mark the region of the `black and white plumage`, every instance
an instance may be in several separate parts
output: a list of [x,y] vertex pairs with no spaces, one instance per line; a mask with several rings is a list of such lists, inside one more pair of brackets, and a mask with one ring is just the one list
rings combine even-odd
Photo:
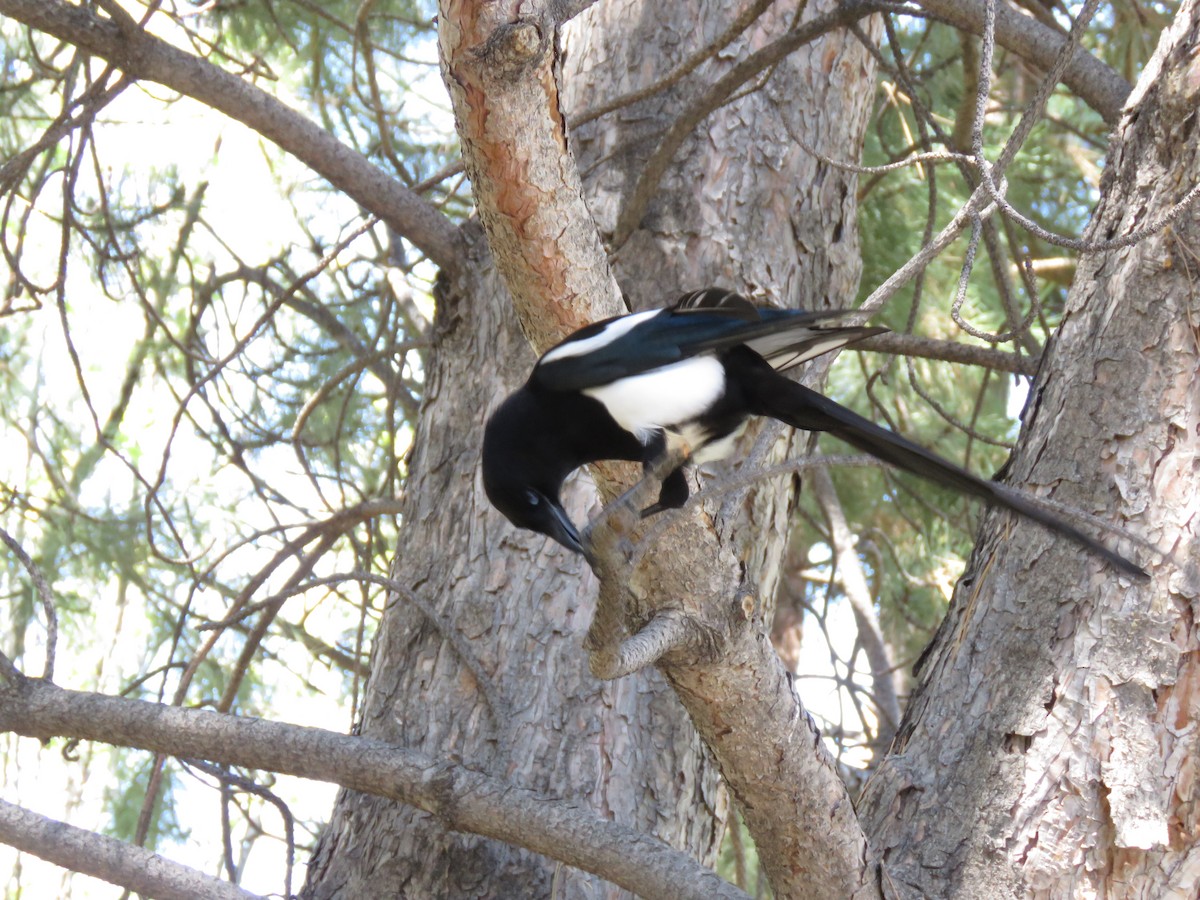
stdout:
[[[486,425],[482,454],[483,482],[490,502],[516,526],[543,533],[576,552],[584,552],[580,535],[559,501],[561,483],[579,466],[602,460],[630,460],[649,465],[671,440],[684,441],[695,464],[726,456],[749,416],[768,416],[800,429],[829,432],[859,450],[909,472],[1033,519],[1096,553],[1127,573],[1145,576],[1141,569],[1061,519],[999,485],[978,477],[780,374],[785,369],[887,329],[840,325],[853,311],[807,312],[756,307],[738,294],[714,288],[685,295],[672,307],[614,317],[583,328],[546,352],[537,362],[527,382],[498,408]],[[665,478],[658,502],[646,514],[683,505],[689,493],[681,468]]]

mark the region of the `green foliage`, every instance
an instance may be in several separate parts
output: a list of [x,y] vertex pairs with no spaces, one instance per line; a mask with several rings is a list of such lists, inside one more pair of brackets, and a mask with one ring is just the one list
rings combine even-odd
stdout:
[[[111,825],[107,833],[119,839],[132,842],[137,838],[143,798],[147,796],[147,787],[155,767],[151,756],[142,752],[120,750],[112,754],[112,777],[108,782],[111,786],[106,792],[106,804],[111,816]],[[188,838],[190,829],[177,818],[176,797],[179,786],[177,767],[173,762],[163,766],[160,789],[154,796],[154,802],[147,819],[148,826],[143,845],[151,849],[170,843],[181,843]]]
[[[973,540],[981,509],[950,493],[896,473],[856,468],[835,473],[835,484],[868,575],[882,625],[897,664],[906,672],[936,628]],[[961,301],[960,316],[969,327],[1005,338],[987,341],[967,334],[952,318],[966,255],[967,239],[961,238],[873,318],[875,322],[934,341],[969,342],[1023,356],[1040,353],[1057,323],[1073,271],[1074,255],[994,215],[992,241],[982,240]],[[836,398],[986,477],[1003,466],[1019,426],[1010,407],[1028,381],[1002,372],[922,358],[905,360],[874,353],[847,354],[833,372],[827,387]],[[941,24],[915,19],[895,20],[895,42],[884,45],[876,115],[865,140],[863,165],[890,164],[919,151],[952,150],[969,153],[978,61],[978,41]],[[1009,201],[1044,228],[1069,236],[1081,236],[1098,195],[1098,175],[1106,148],[1107,128],[1098,115],[1059,86],[1041,119],[1006,172]],[[859,221],[863,263],[862,300],[920,250],[926,237],[940,231],[967,201],[976,183],[972,167],[943,162],[911,165],[892,172],[861,175]],[[1087,37],[1087,47],[1132,78],[1155,45],[1143,28],[1157,29],[1170,19],[1175,4],[1118,6],[1104,12]],[[983,135],[985,157],[996,160],[1038,86],[1039,73],[998,48]],[[809,494],[802,497],[800,543],[820,559],[828,540],[822,513]],[[817,582],[805,602],[815,607],[828,587]],[[1037,274],[1032,295],[1020,275],[1028,264]],[[833,441],[824,440],[825,452],[847,452]]]
[[[217,4],[207,22],[213,44],[263,77],[286,84],[331,134],[370,157],[382,170],[411,186],[440,168],[457,147],[445,123],[429,121],[430,108],[442,94],[437,66],[434,21],[438,6],[429,0],[392,0],[364,4],[359,2],[311,3],[251,0],[247,2]],[[434,187],[434,196],[440,196],[456,214],[465,214],[468,208],[456,194]],[[264,59],[261,47],[277,47],[277,52]]]
[[[0,219],[4,296],[0,308],[0,525],[28,551],[56,593],[59,684],[326,725],[353,722],[383,590],[351,574],[387,575],[408,451],[422,396],[435,271],[413,246],[246,129],[152,84],[122,86],[100,61],[63,43],[0,18]],[[431,0],[221,0],[154,5],[150,30],[285,100],[404,184],[417,185],[452,218],[470,211],[461,178],[434,177],[456,159],[451,122],[438,81]],[[906,669],[934,630],[973,536],[977,510],[946,493],[876,468],[834,474],[896,661]],[[945,362],[848,353],[828,382],[834,397],[983,474],[998,470],[1015,435],[1012,376]],[[941,24],[898,17],[862,159],[870,166],[894,161],[920,149],[967,149],[974,94],[974,41]],[[1069,254],[1013,226],[998,226],[994,241],[981,243],[962,303],[961,319],[988,333],[1011,331],[1032,308],[1031,321],[994,347],[1027,356],[1041,351],[1058,320],[1073,263]],[[1011,201],[1045,228],[1076,236],[1087,223],[1106,146],[1104,123],[1061,88],[1007,173]],[[928,163],[859,179],[864,297],[956,214],[971,192],[971,171],[949,163]],[[159,788],[147,795],[155,764],[144,754],[120,751],[103,758],[112,771],[90,779],[84,763],[64,762],[64,805],[102,806],[111,833],[130,839],[149,809],[148,844],[185,844],[195,826],[172,811],[190,780],[168,765]],[[966,251],[961,240],[880,313],[877,322],[930,339],[990,343],[962,335],[950,316]],[[0,554],[0,649],[26,672],[39,673],[45,651],[46,615],[20,562]],[[1088,48],[1131,78],[1143,65],[1174,3],[1112,5],[1088,35]],[[983,134],[986,155],[995,160],[1039,77],[1001,50]],[[9,748],[14,790],[38,791],[24,764],[39,748],[23,741]],[[805,491],[801,544],[828,543],[822,516]],[[269,831],[252,799],[237,837],[249,845]],[[1048,275],[1029,292],[1018,275],[1028,259]],[[810,581],[804,601],[813,608],[829,586]]]
[[[57,682],[75,687],[346,728],[353,723],[384,590],[349,577],[303,589],[308,582],[363,571],[386,577],[416,412],[421,401],[434,269],[401,236],[374,222],[311,172],[236,124],[151,85],[112,90],[117,77],[76,49],[2,19],[0,25],[0,182],[5,303],[0,305],[0,525],[25,548],[51,584],[59,624]],[[162,5],[150,29],[295,105],[406,184],[428,178],[453,161],[452,121],[441,105],[430,3],[258,2]],[[154,764],[143,754],[113,753],[111,774],[91,779],[63,776],[62,804],[104,803],[111,833],[130,839],[149,803],[148,843],[187,844],[191,826],[175,818],[179,774],[168,768],[159,789],[146,796]],[[27,673],[39,674],[45,648],[45,616],[25,569],[9,554],[1,554],[0,649]],[[465,215],[468,202],[453,181],[428,190],[450,215]],[[271,832],[255,824],[259,801],[251,796],[242,828],[250,844]],[[327,798],[318,809],[300,809],[307,818],[327,814]],[[37,749],[21,742],[14,762]],[[269,840],[255,854],[283,852]],[[69,117],[77,127],[47,132]]]

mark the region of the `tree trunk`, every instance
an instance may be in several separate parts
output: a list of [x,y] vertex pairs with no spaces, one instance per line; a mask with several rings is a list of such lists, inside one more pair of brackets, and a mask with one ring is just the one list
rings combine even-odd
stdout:
[[[1101,514],[1145,537],[1169,555],[1149,584],[1133,583],[1036,528],[993,512],[948,616],[920,665],[920,683],[891,754],[867,787],[859,811],[900,897],[1196,897],[1200,877],[1196,780],[1200,657],[1194,605],[1200,595],[1196,561],[1200,545],[1200,394],[1197,390],[1200,303],[1195,288],[1200,221],[1193,206],[1167,229],[1133,246],[1090,253],[1082,257],[1063,320],[1026,410],[1024,437],[1010,467],[1013,480],[1081,509]],[[1200,180],[1200,146],[1195,139],[1200,28],[1196,2],[1187,2],[1161,41],[1117,129],[1089,240],[1121,238],[1152,222]]]
[[[719,841],[726,805],[711,764],[680,704],[654,669],[607,683],[591,677],[581,641],[592,615],[596,583],[582,562],[540,536],[513,531],[487,504],[477,481],[480,431],[489,411],[525,377],[533,361],[476,229],[467,229],[472,258],[440,295],[429,384],[412,457],[394,576],[412,595],[391,597],[374,649],[361,733],[440,756],[450,755],[517,784],[588,805],[625,824],[651,832],[711,863]],[[848,304],[859,276],[852,177],[826,168],[797,148],[792,133],[836,156],[860,145],[873,85],[872,59],[852,37],[838,31],[777,65],[764,87],[713,112],[683,145],[640,226],[616,255],[617,278],[633,301],[661,305],[683,290],[715,282],[805,305]],[[590,876],[492,841],[449,833],[426,814],[344,791],[311,865],[306,896],[568,896],[616,896],[616,890]],[[565,108],[571,112],[648,83],[700,48],[734,17],[726,2],[661,5],[619,1],[595,5],[566,40]],[[508,144],[497,143],[489,160],[466,148],[477,199],[527,331],[540,345],[568,326],[564,305],[538,309],[538,292],[547,280],[569,295],[571,279],[538,277],[546,260],[504,237],[514,200],[513,190],[540,189],[543,203],[516,228],[527,241],[552,203],[570,203],[570,192],[543,187],[542,172],[528,170],[509,184],[485,180]],[[593,213],[607,233],[650,146],[636,139],[659,133],[702,88],[687,81],[669,93],[628,109],[572,135]],[[772,587],[783,545],[792,485],[775,483],[762,488],[758,504],[728,504],[696,518],[709,543],[743,549],[718,551],[723,572],[744,566]],[[788,15],[770,14],[735,46],[759,46],[789,27]],[[466,124],[474,97],[456,99],[461,129],[481,124],[493,139],[504,127],[501,109]],[[581,521],[596,501],[588,479],[577,479],[569,509]],[[481,11],[444,4],[441,28],[464,26],[463,18]],[[733,64],[726,56],[700,70],[699,84],[709,84]],[[530,102],[554,106],[557,98],[541,79],[546,94]],[[657,585],[668,594],[681,584]]]
[[[475,230],[470,281],[439,296],[435,352],[406,494],[406,510],[393,575],[412,594],[391,597],[372,654],[372,673],[359,732],[434,755],[458,757],[472,767],[549,795],[579,801],[623,823],[710,857],[718,837],[711,817],[694,815],[697,800],[714,810],[723,809],[693,730],[655,672],[613,683],[600,683],[589,674],[578,640],[591,615],[595,584],[582,562],[535,535],[514,533],[489,507],[477,485],[479,435],[485,416],[525,375],[533,359],[493,272],[480,233]],[[496,841],[449,832],[426,813],[372,797],[343,791],[312,863],[306,895],[315,897],[390,896],[550,896],[553,883],[563,896],[615,896],[603,883],[582,871],[562,871],[551,861]]]

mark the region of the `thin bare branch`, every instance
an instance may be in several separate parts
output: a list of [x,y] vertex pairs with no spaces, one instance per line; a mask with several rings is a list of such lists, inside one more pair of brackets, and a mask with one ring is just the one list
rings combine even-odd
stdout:
[[576,128],[614,111],[644,100],[668,89],[679,82],[706,61],[714,56],[747,29],[775,0],[753,0],[730,24],[722,34],[656,82],[629,92],[569,118],[569,127]]
[[134,892],[161,900],[249,900],[259,896],[140,847],[45,817],[0,799],[0,842],[67,869],[89,875]]
[[942,230],[869,295],[860,307],[865,313],[864,319],[875,313],[889,299],[905,285],[915,278],[944,250],[949,246],[976,217],[985,217],[995,210],[995,204],[985,203],[986,191],[981,187],[974,191],[969,199]]
[[1040,357],[1033,357],[962,342],[932,339],[911,334],[889,333],[870,337],[855,346],[859,349],[913,358],[923,358],[983,367],[1017,375],[1034,376],[1040,364]]
[[98,17],[87,8],[54,0],[0,0],[0,13],[68,42],[112,63],[135,78],[153,81],[193,98],[245,124],[302,161],[365,208],[379,216],[445,270],[457,269],[463,246],[457,227],[423,198],[408,189],[361,154],[338,141],[330,133],[254,85],[139,28],[128,19],[120,21]]
[[1181,199],[1141,228],[1120,237],[1103,241],[1090,241],[1056,234],[1045,229],[1014,208],[1004,197],[1003,173],[1042,116],[1044,108],[1054,87],[1062,77],[1084,31],[1099,5],[1099,0],[1088,0],[1075,18],[1069,35],[1060,48],[1049,71],[1024,111],[1020,121],[994,164],[988,164],[983,153],[983,119],[991,82],[991,62],[1000,14],[995,0],[986,0],[976,115],[972,130],[972,148],[984,187],[992,200],[1004,215],[1049,243],[1088,253],[1100,252],[1130,246],[1160,231],[1177,220],[1200,196],[1200,183],[1195,184]]
[[53,680],[58,632],[58,623],[53,594],[43,572],[15,539],[0,527],[0,539],[9,549],[29,574],[45,616],[47,633],[46,640],[46,652],[42,678],[47,681]]
[[486,673],[467,643],[452,622],[443,621],[431,605],[394,579],[368,572],[357,571],[291,583],[283,590],[263,600],[230,614],[219,622],[204,626],[200,630],[227,628],[258,611],[276,609],[288,598],[308,591],[316,587],[349,582],[377,584],[383,586],[421,611],[429,622],[455,651],[474,677],[499,731],[504,732],[509,716],[510,706],[497,689],[494,679]]
[[[235,789],[260,798],[275,808],[283,821],[286,850],[286,858],[284,878],[284,897],[290,898],[294,895],[291,889],[295,859],[296,844],[295,835],[295,819],[288,805],[272,791],[248,778],[241,776],[229,768],[213,764],[203,760],[181,760],[186,766],[200,770],[219,780],[223,794],[227,799]],[[228,865],[229,872],[233,878],[237,866]],[[228,841],[229,828],[223,822],[223,830]]]
[[[1100,114],[1110,125],[1115,123],[1132,87],[1114,70],[1095,57],[1076,47],[1071,55],[1063,75],[1063,80],[1072,91]],[[1004,5],[997,10],[995,34],[999,44],[1045,70],[1049,70],[1068,39],[1061,33]],[[920,6],[941,19],[977,35],[983,35],[985,21],[985,0],[917,0]]]
[[872,677],[872,696],[880,721],[874,744],[877,753],[882,754],[890,744],[892,737],[899,725],[901,712],[898,687],[891,653],[879,623],[870,589],[839,499],[827,468],[819,468],[811,480],[816,498],[830,526],[831,541],[835,556],[837,576],[853,612],[858,630],[858,638],[866,654]]
[[612,247],[621,247],[640,224],[668,167],[685,140],[702,120],[728,100],[736,90],[758,74],[796,50],[829,32],[885,8],[894,8],[895,4],[878,3],[867,0],[855,0],[846,3],[836,11],[815,17],[740,61],[698,98],[676,119],[643,168],[638,180],[625,202],[618,217],[611,240]]

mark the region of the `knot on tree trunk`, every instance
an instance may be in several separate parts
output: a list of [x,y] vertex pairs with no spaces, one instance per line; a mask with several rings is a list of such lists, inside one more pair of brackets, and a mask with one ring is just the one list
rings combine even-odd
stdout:
[[[589,668],[597,678],[612,680],[661,662],[676,666],[709,663],[719,659],[732,638],[740,631],[762,621],[755,586],[743,582],[728,602],[697,602],[697,597],[662,598],[643,590],[637,567],[644,555],[635,551],[632,537],[640,522],[639,510],[658,494],[663,478],[686,460],[685,452],[678,450],[664,454],[648,469],[643,479],[606,507],[587,529],[586,545],[589,563],[600,581],[596,611],[583,645],[590,653]],[[670,570],[670,560],[657,560],[657,569]],[[671,546],[663,544],[662,553],[670,554]],[[686,579],[672,582],[686,585]]]
[[502,80],[515,80],[528,70],[541,64],[551,47],[548,31],[532,20],[524,19],[500,25],[495,28],[481,47],[474,51],[474,56],[490,76]]

